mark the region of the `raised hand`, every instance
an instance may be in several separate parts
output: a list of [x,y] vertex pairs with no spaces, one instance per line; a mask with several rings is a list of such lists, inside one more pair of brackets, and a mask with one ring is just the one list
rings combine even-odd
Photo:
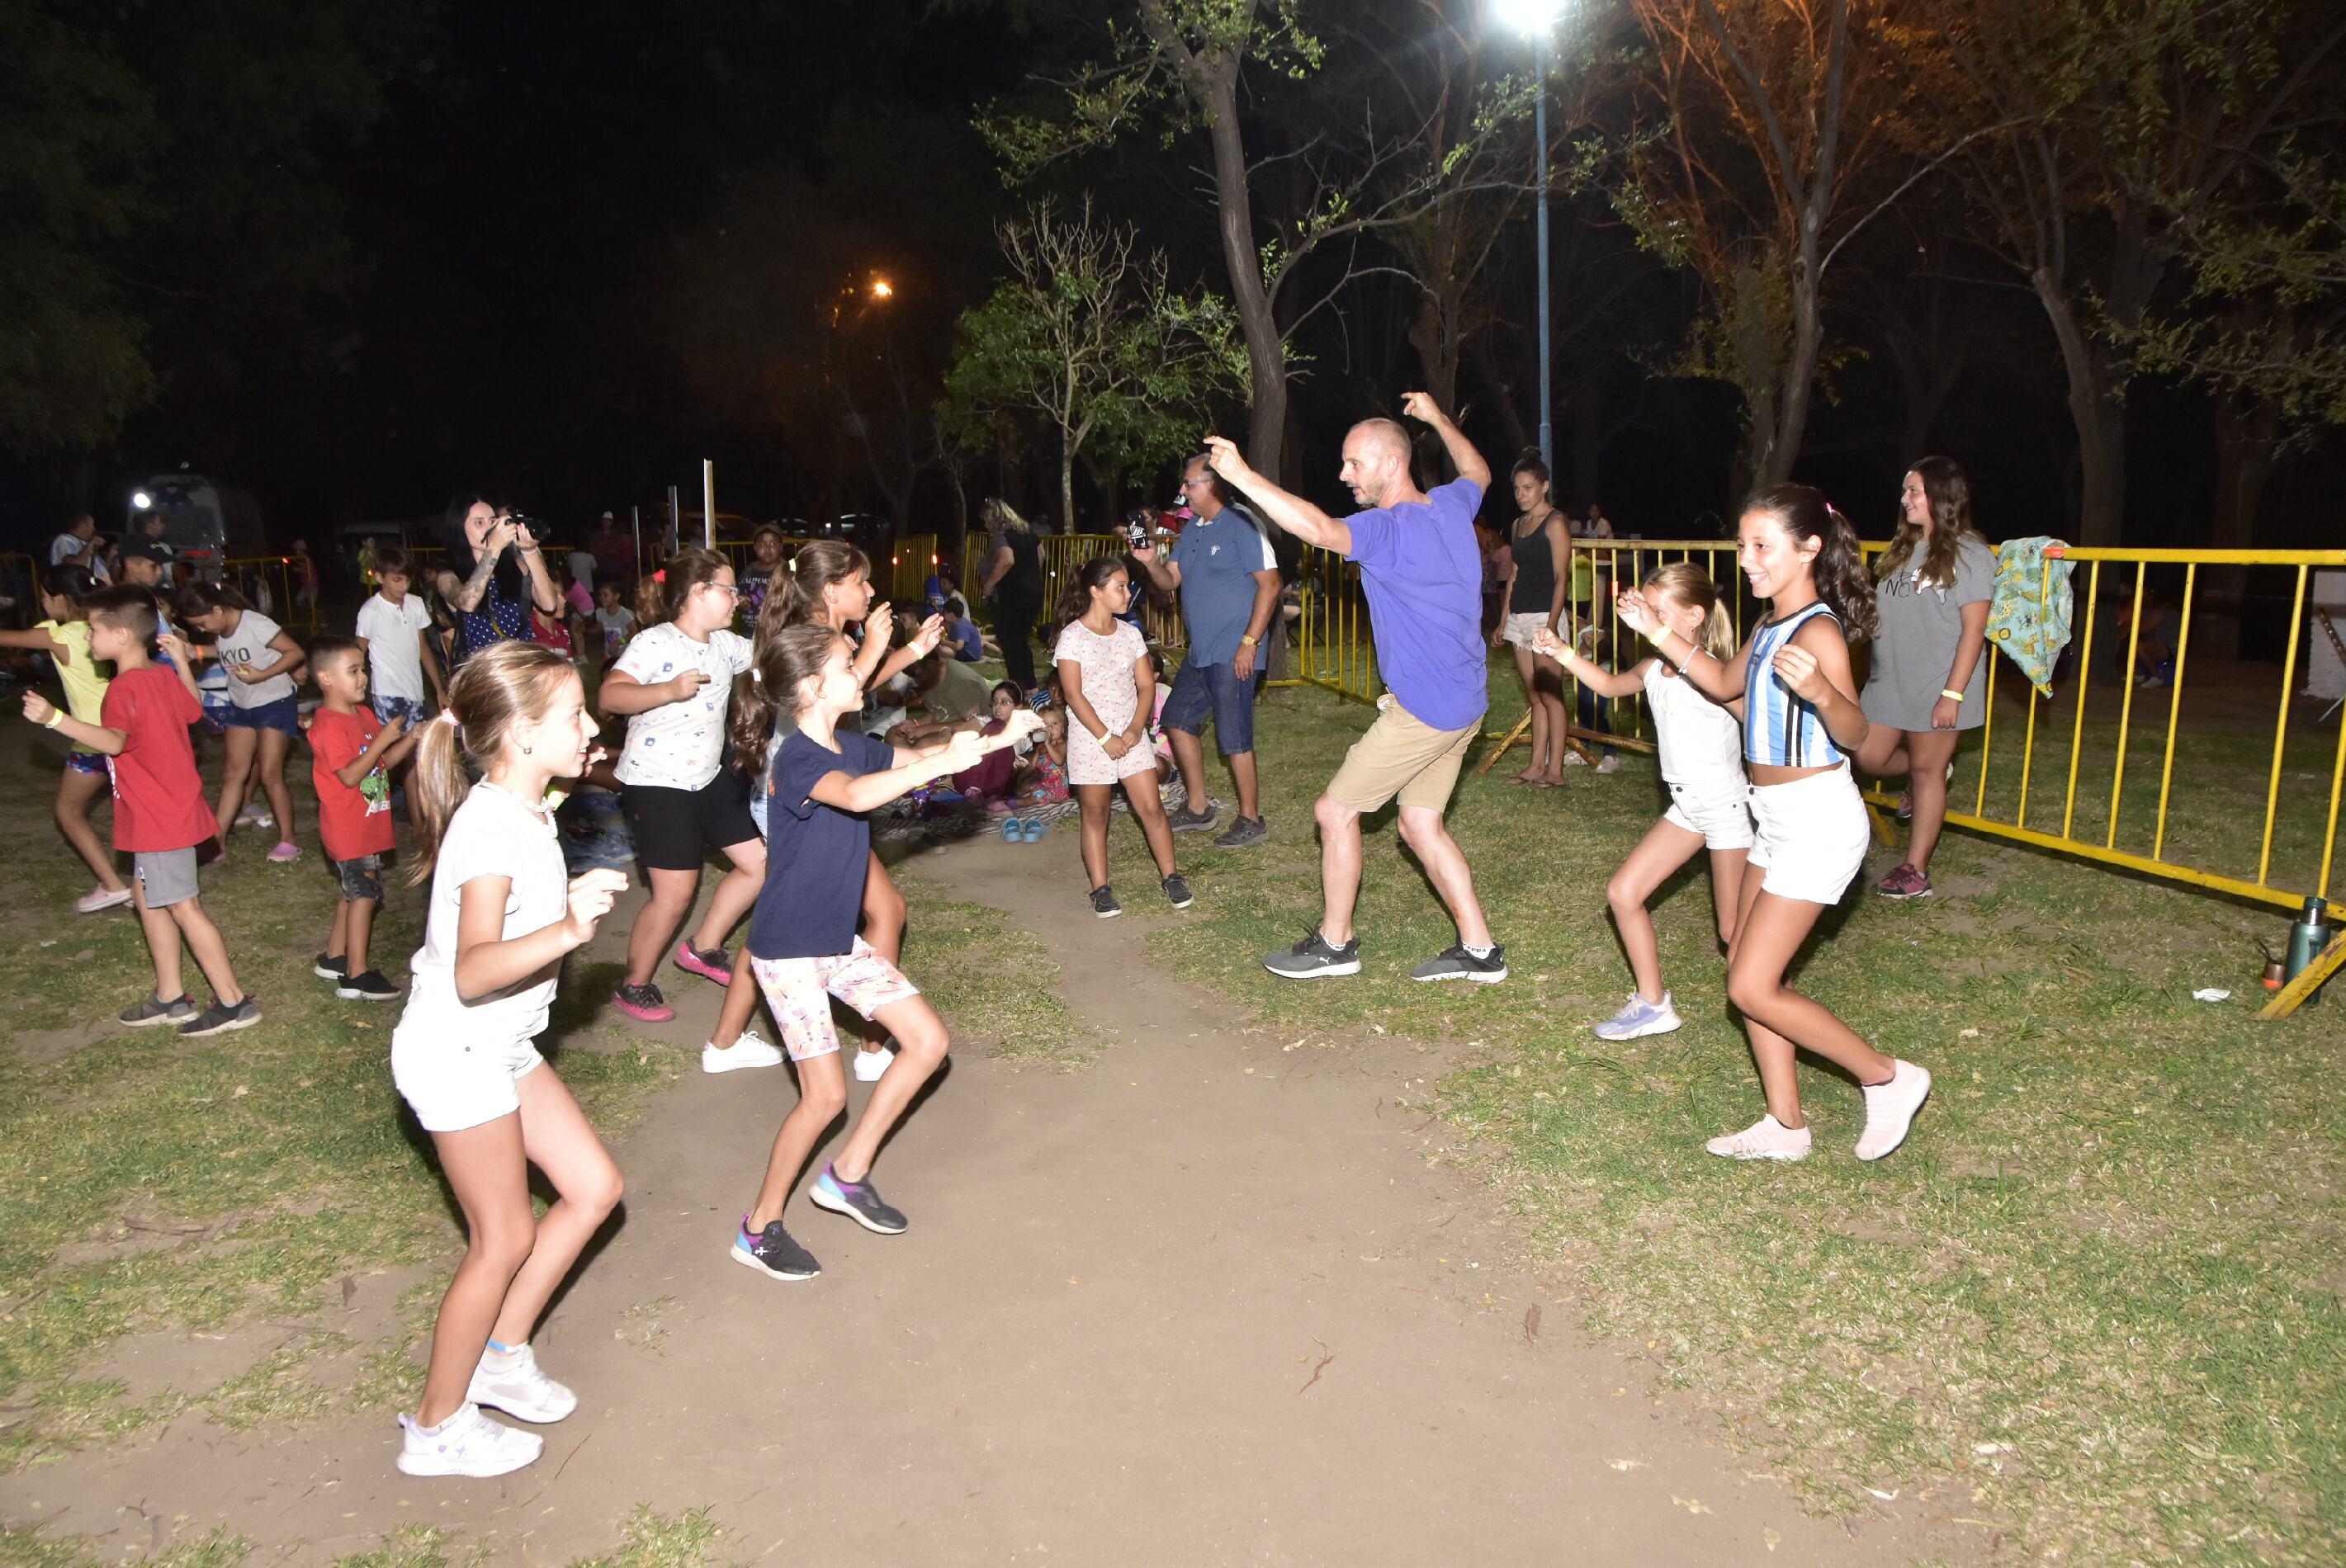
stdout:
[[46,726],[58,710],[37,691],[28,690],[23,696],[23,713],[26,719],[36,724]]
[[1015,711],[1004,733],[1011,741],[1044,732],[1046,727],[1043,716],[1030,708],[1021,707]]
[[1795,695],[1812,704],[1823,701],[1831,687],[1815,657],[1807,650],[1787,642],[1775,655],[1772,664],[1775,674]]
[[622,870],[598,867],[568,881],[564,929],[576,945],[583,945],[593,938],[598,921],[611,911],[617,895],[628,886],[628,875]]
[[493,559],[514,543],[519,527],[510,516],[502,516],[493,522],[484,540],[482,554]]
[[158,634],[156,640],[158,652],[184,668],[189,661],[188,645],[177,632],[164,631]]
[[878,646],[884,648],[893,636],[894,613],[892,605],[883,602],[874,606],[868,615],[865,623],[865,634],[867,644],[875,636],[878,640]]
[[1437,427],[1445,423],[1445,416],[1428,392],[1420,390],[1404,393],[1402,405],[1402,414]]
[[1560,663],[1566,662],[1571,646],[1552,627],[1543,626],[1535,633],[1532,643],[1532,649],[1535,653]]
[[944,625],[942,616],[931,615],[922,621],[908,641],[907,645],[923,658],[934,649],[944,636]]
[[1648,636],[1661,627],[1660,616],[1638,590],[1623,590],[1615,600],[1617,613],[1621,621],[1641,636]]
[[1205,442],[1209,467],[1218,475],[1236,482],[1251,471],[1235,443],[1218,435],[1209,435]]

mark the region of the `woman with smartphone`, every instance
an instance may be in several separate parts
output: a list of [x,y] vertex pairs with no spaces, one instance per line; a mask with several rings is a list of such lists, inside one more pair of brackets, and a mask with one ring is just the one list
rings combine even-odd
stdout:
[[454,497],[447,509],[447,568],[438,573],[434,585],[455,616],[457,659],[502,640],[531,641],[530,616],[532,606],[552,617],[560,616],[564,601],[549,573],[537,542],[525,521],[475,494]]

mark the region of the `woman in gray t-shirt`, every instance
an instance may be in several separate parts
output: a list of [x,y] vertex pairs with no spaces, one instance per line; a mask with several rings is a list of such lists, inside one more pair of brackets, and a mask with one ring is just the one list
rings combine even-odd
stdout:
[[1872,671],[1860,700],[1872,728],[1857,759],[1862,771],[1908,778],[1912,829],[1907,856],[1876,885],[1882,895],[1902,900],[1931,893],[1927,867],[1943,825],[1952,764],[1961,731],[1985,724],[1985,630],[1996,567],[1996,554],[1973,524],[1967,477],[1952,459],[1926,456],[1905,473],[1898,533],[1876,563],[1880,630],[1873,642]]

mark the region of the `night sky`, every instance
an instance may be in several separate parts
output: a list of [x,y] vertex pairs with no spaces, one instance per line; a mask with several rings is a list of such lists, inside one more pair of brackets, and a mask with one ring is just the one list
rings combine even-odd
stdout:
[[[253,492],[278,543],[362,518],[436,514],[451,493],[478,487],[566,527],[697,482],[700,457],[717,460],[720,507],[763,519],[881,509],[819,391],[823,357],[874,341],[825,334],[834,299],[872,274],[895,285],[889,344],[920,377],[942,369],[956,313],[983,298],[998,270],[990,226],[1027,193],[1005,191],[971,116],[1065,59],[1047,5],[590,1],[416,9],[418,35],[369,62],[383,82],[383,110],[357,142],[320,155],[351,262],[347,283],[302,311],[236,321],[194,311],[152,338],[158,398],[91,457],[0,460],[0,523],[18,548],[45,537],[78,504],[113,531],[132,481],[183,463]],[[2035,303],[2015,289],[1957,283],[1943,306],[1969,346],[1964,375],[1928,442],[1969,467],[1991,536],[2059,531],[2075,499],[2074,445],[2055,352]],[[1567,296],[1557,302],[1565,341],[1595,344],[1575,383],[1594,392],[1602,442],[1596,474],[1567,477],[1558,490],[1597,494],[1619,526],[1652,536],[1721,531],[1738,405],[1723,387],[1658,375],[1652,354],[1606,353],[1607,326]],[[1370,280],[1309,341],[1290,478],[1332,504],[1337,442],[1349,421],[1391,408],[1421,378],[1405,338],[1407,300]],[[1886,534],[1903,463],[1891,365],[1859,332],[1810,426],[1799,474],[1822,484],[1869,534]],[[2216,473],[2208,403],[2200,392],[2145,382],[2132,400],[2130,544],[2185,544],[2204,536]],[[1052,177],[1062,194],[1094,188],[1190,281],[1225,288],[1191,152],[1143,151],[1071,166]],[[2282,465],[2266,504],[2264,543],[2309,545],[2338,537],[2328,504],[2342,468],[2334,439]],[[1040,435],[1027,472],[991,470],[973,482],[1049,515],[1052,454]],[[1466,425],[1498,467],[1515,454],[1486,379],[1462,379]],[[1513,367],[1520,424],[1531,424],[1532,338],[1521,317],[1494,333],[1490,357]],[[1946,261],[1924,239],[1889,234],[1875,263],[1901,287]],[[1659,274],[1617,311],[1684,310],[1688,290]],[[1565,200],[1556,219],[1621,244],[1601,207]],[[303,227],[296,208],[239,239],[264,249]],[[945,493],[933,484],[916,493],[914,526],[942,524]],[[1529,225],[1506,266],[1528,273]],[[1123,502],[1165,491],[1155,475]]]

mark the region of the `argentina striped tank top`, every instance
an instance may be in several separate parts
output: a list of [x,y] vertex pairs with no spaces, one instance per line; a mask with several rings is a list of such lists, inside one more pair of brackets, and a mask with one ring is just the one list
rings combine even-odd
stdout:
[[1793,694],[1773,669],[1774,656],[1810,617],[1821,615],[1838,622],[1831,610],[1820,599],[1781,621],[1764,623],[1755,630],[1747,666],[1744,726],[1744,755],[1747,764],[1800,767],[1826,767],[1845,761],[1845,756],[1827,732],[1813,705]]

